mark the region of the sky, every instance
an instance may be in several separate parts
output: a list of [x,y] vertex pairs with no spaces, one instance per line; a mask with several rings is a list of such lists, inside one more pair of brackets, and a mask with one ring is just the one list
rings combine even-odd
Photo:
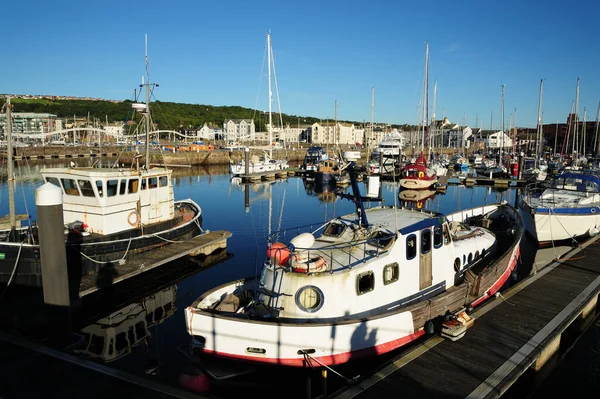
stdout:
[[[147,34],[150,81],[160,85],[154,92],[155,100],[218,106],[238,106],[268,111],[268,82],[265,54],[267,32],[271,32],[274,65],[272,110],[290,115],[315,117],[324,120],[345,120],[370,123],[372,114],[374,123],[418,124],[423,114],[426,42],[429,47],[428,118],[447,116],[451,122],[488,129],[514,126],[515,114],[518,127],[535,127],[538,119],[540,82],[543,78],[542,110],[544,123],[564,123],[576,99],[577,81],[580,77],[578,104],[579,117],[595,122],[600,98],[600,0],[581,0],[576,2],[529,0],[479,1],[344,0],[263,1],[257,0],[121,1],[19,0],[2,4],[3,55],[0,59],[0,93],[77,96],[117,100],[131,99],[145,72],[145,38]],[[502,85],[504,85],[504,113],[502,109]]]

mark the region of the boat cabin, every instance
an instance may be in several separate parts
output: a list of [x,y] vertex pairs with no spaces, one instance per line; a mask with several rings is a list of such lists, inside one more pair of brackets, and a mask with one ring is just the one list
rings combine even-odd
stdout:
[[65,224],[84,222],[94,233],[106,235],[172,219],[174,215],[174,195],[171,183],[171,171],[163,168],[155,168],[145,171],[127,169],[95,168],[62,168],[42,169],[41,173],[44,180],[61,188],[63,192],[63,215]]
[[554,189],[574,191],[594,193],[600,193],[600,178],[594,175],[579,173],[564,173],[554,178],[551,184],[551,188]]

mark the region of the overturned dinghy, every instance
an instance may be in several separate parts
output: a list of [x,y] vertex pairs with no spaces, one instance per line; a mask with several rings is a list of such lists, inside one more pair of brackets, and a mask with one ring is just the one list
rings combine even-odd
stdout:
[[357,157],[354,153],[346,153],[353,194],[338,193],[356,204],[356,213],[335,218],[324,224],[276,232],[271,237],[284,237],[278,242],[270,242],[260,276],[231,282],[205,292],[185,311],[187,328],[195,350],[205,354],[246,361],[298,367],[341,364],[353,359],[385,353],[404,345],[425,334],[426,326],[434,325],[441,330],[444,314],[477,305],[500,289],[515,267],[523,230],[519,214],[508,204],[488,205],[444,216],[436,213],[384,206],[365,209],[363,201],[381,199],[360,196],[353,162]]

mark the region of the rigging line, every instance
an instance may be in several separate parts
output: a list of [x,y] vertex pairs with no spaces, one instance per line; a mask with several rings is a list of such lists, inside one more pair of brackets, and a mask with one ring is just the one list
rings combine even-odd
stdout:
[[264,74],[265,64],[267,49],[267,45],[265,45],[264,53],[263,54],[263,58],[260,71],[260,75],[256,98],[255,103],[253,117],[253,119],[256,119],[256,115],[258,111],[258,105],[262,83],[262,81]]

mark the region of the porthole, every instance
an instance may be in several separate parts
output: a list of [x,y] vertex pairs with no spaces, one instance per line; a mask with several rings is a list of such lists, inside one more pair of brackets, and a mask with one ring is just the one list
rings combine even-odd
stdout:
[[311,286],[306,286],[299,289],[296,294],[295,299],[297,306],[302,310],[309,313],[313,313],[318,311],[323,305],[324,299],[323,293],[318,287],[310,285]]

